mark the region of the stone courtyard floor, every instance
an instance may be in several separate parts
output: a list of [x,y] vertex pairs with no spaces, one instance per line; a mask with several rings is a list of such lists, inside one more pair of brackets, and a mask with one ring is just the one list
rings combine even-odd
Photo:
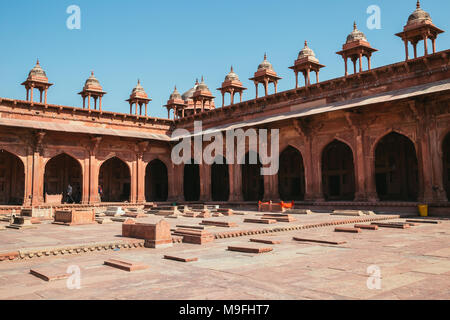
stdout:
[[[197,300],[214,299],[403,299],[450,299],[450,219],[434,219],[442,222],[438,224],[422,224],[406,229],[381,228],[376,231],[365,230],[356,234],[334,232],[335,226],[329,226],[218,239],[206,245],[176,243],[170,248],[149,249],[140,247],[129,249],[95,251],[84,253],[36,257],[10,261],[0,261],[0,299],[169,299],[193,299]],[[111,224],[78,226],[71,227],[48,224],[37,225],[37,229],[21,230],[0,230],[0,253],[44,247],[53,247],[123,240],[121,236],[121,223],[115,222]],[[335,221],[345,222],[360,217],[331,216],[325,213],[315,213],[311,215],[294,215],[296,222],[267,225],[243,223],[243,218],[260,218],[255,211],[246,215],[206,219],[237,222],[239,227],[231,228],[214,227],[206,229],[212,233],[241,230],[270,228],[311,224]],[[74,265],[81,269],[81,289],[67,289],[66,280],[45,281],[30,274],[31,268],[50,267],[64,270]],[[140,271],[128,272],[103,265],[104,261],[112,258],[129,260],[146,264],[150,267]],[[227,251],[228,246],[273,247],[273,252],[255,254]],[[369,276],[368,269],[373,266],[381,271],[381,289],[369,289],[367,283]],[[293,241],[293,237],[324,239],[333,241],[344,240],[345,244],[333,245]],[[165,219],[174,227],[178,225],[197,225],[202,219],[181,217],[177,219]],[[165,254],[197,257],[198,261],[185,263],[163,259]],[[251,238],[280,240],[281,244],[270,245],[248,242]],[[153,216],[148,218],[138,219],[138,222],[153,222],[161,219]],[[404,217],[386,220],[386,222],[405,221]],[[350,227],[354,224],[344,224],[339,227]]]

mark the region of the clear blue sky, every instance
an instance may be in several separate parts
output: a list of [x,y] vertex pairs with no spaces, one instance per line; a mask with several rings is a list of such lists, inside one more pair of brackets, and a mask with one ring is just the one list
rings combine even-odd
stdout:
[[[38,57],[51,82],[55,84],[49,91],[49,103],[81,107],[81,98],[78,94],[92,69],[107,93],[103,101],[104,109],[128,113],[129,107],[125,101],[139,78],[153,101],[149,104],[151,116],[167,117],[166,110],[162,108],[176,84],[181,93],[192,87],[196,79],[204,75],[206,83],[216,97],[216,105],[221,105],[220,94],[217,90],[232,65],[248,90],[244,95],[245,101],[255,97],[254,84],[247,79],[252,76],[266,51],[276,72],[283,78],[279,84],[279,90],[292,89],[295,84],[293,72],[288,67],[292,65],[306,38],[325,68],[321,72],[321,80],[331,79],[344,75],[343,61],[335,52],[340,50],[356,19],[359,29],[365,33],[372,46],[380,50],[373,56],[373,68],[404,60],[403,42],[393,34],[401,31],[409,15],[415,10],[416,0],[313,0],[270,0],[197,0],[193,1],[113,0],[22,0],[18,1],[0,1],[0,97],[25,99],[25,90],[21,85]],[[450,0],[422,0],[422,8],[430,13],[434,23],[446,32],[438,38],[437,49],[450,49]],[[66,29],[67,7],[74,4],[81,8],[81,30]],[[374,4],[381,7],[381,30],[368,30],[366,8]]]

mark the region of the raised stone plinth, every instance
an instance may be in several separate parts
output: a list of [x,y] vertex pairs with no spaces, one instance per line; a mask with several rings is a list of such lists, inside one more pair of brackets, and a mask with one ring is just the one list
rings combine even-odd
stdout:
[[284,212],[288,214],[300,214],[309,215],[314,213],[311,210],[307,209],[288,209]]
[[107,216],[115,217],[124,215],[126,212],[121,208],[123,207],[117,206],[113,206],[111,207],[107,207],[107,211],[106,209],[105,214]]
[[77,225],[96,224],[95,217],[95,212],[92,208],[91,210],[56,210],[53,224],[66,225],[68,226]]
[[344,244],[347,242],[345,241],[335,241],[329,240],[315,239],[307,238],[293,237],[293,240],[301,242],[308,242],[326,244],[337,245]]
[[172,247],[172,239],[170,229],[170,224],[164,220],[162,220],[155,224],[148,224],[131,222],[122,224],[122,236],[131,238],[144,239],[145,241],[145,247],[153,248],[168,247]]
[[178,209],[177,206],[165,206],[161,207],[157,207],[148,212],[149,214],[153,214],[157,216],[173,217],[177,217],[182,214],[181,213]]
[[147,216],[142,208],[129,208],[127,209],[126,210],[124,215],[123,213],[123,217],[140,218],[148,217]]
[[41,208],[29,207],[25,207],[21,209],[20,215],[23,216],[29,217],[38,218],[42,220],[49,220],[53,219],[53,208]]
[[377,230],[379,229],[377,225],[373,225],[359,224],[355,224],[354,227],[357,228],[367,230]]
[[386,222],[382,223],[378,222],[373,222],[370,224],[375,225],[381,228],[392,228],[403,229],[410,228],[410,225],[406,223],[394,223],[396,222],[390,223]]
[[7,226],[6,227],[6,228],[17,229],[29,229],[36,228],[32,223],[32,218],[30,217],[29,217],[18,216],[14,217],[13,223]]
[[190,229],[184,228],[178,228],[174,233],[174,235],[183,237],[183,242],[185,243],[196,244],[202,245],[214,241],[214,236],[209,232],[205,230]]
[[210,218],[211,216],[211,214],[209,210],[204,210],[200,212],[197,217],[200,218]]
[[114,222],[110,219],[112,218],[106,217],[102,218],[96,218],[95,221],[99,224],[107,224],[112,223]]
[[230,216],[234,214],[233,210],[228,208],[218,208],[217,211],[217,213],[219,213],[225,216]]
[[281,244],[281,241],[277,240],[263,239],[257,239],[254,238],[250,239],[250,242],[262,243],[267,244]]

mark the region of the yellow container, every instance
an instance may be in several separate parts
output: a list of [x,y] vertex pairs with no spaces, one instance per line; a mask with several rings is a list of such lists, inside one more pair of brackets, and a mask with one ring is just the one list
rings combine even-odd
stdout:
[[420,205],[418,205],[419,215],[423,217],[427,217],[428,215],[428,205],[422,204]]

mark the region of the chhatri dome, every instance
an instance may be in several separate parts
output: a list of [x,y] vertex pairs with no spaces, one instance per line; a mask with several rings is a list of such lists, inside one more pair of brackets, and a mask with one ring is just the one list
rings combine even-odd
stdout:
[[197,89],[198,84],[199,86],[198,79],[196,79],[196,83],[195,83],[194,87],[193,87],[184,93],[183,92],[182,99],[186,101],[192,99],[194,93]]
[[315,55],[314,51],[308,47],[307,42],[305,40],[304,47],[299,53],[298,56],[298,60],[305,58],[308,58],[310,61],[319,62]]
[[420,5],[420,1],[418,0],[416,6],[416,10],[409,16],[407,24],[408,25],[419,23],[429,22],[432,23],[432,20],[429,13],[423,10]]
[[268,61],[267,60],[267,56],[268,55],[264,54],[264,59],[262,63],[258,66],[258,70],[264,69],[269,70],[273,70],[272,64]]
[[39,61],[38,59],[34,68],[30,71],[28,76],[28,80],[39,81],[44,82],[48,82],[48,79],[45,72],[40,65]]
[[357,28],[356,22],[354,22],[354,28],[352,32],[348,35],[346,43],[350,43],[351,42],[360,40],[368,42],[367,41],[367,39],[363,32],[362,32],[359,30]]
[[231,69],[227,76],[225,77],[225,81],[240,81],[238,76],[235,72],[234,74],[233,66],[231,66]]
[[132,98],[137,97],[135,98],[140,98],[147,99],[148,97],[148,96],[145,91],[143,87],[141,86],[140,81],[138,78],[138,82],[136,86],[132,91],[132,92],[130,96]]
[[203,76],[202,75],[201,82],[201,83],[197,85],[197,87],[195,91],[210,91],[207,85],[205,84]]
[[170,100],[176,100],[176,99],[180,100],[182,99],[181,95],[178,91],[176,85],[173,92],[170,96],[169,99]]
[[91,75],[86,81],[83,90],[87,91],[86,90],[102,91],[103,89],[100,83],[94,75],[94,73],[92,70]]

